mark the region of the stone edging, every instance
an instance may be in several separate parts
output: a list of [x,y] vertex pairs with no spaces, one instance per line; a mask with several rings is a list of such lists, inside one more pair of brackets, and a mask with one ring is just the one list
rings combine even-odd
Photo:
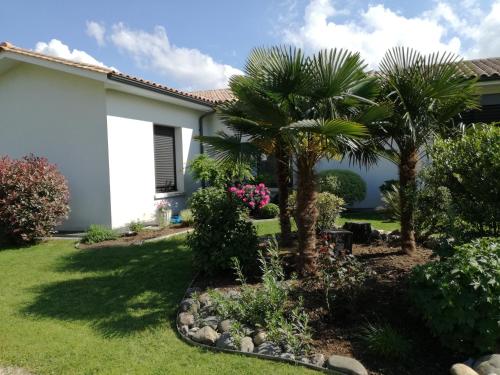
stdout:
[[[237,350],[224,349],[200,343],[191,339],[182,333],[178,318],[181,312],[180,302],[177,311],[175,324],[178,336],[185,342],[193,346],[216,352],[241,355],[255,358],[259,358],[276,362],[284,363],[303,367],[320,372],[333,375],[349,375],[349,373],[330,369],[324,367],[320,367],[310,363],[307,363],[296,360],[256,353],[244,352]],[[193,285],[198,276],[197,274],[191,281],[186,290],[181,300],[181,302],[185,299],[190,297],[189,290]]]

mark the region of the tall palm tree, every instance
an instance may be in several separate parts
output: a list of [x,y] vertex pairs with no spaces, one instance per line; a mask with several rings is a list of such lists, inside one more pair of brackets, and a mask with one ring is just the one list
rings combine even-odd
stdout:
[[392,115],[385,123],[370,127],[373,143],[382,146],[382,156],[396,164],[399,170],[402,249],[408,253],[415,251],[414,218],[414,197],[416,190],[417,163],[426,156],[426,149],[436,134],[447,135],[460,127],[460,112],[477,107],[478,99],[475,86],[475,80],[464,78],[460,70],[460,60],[457,56],[447,53],[436,53],[425,56],[409,48],[398,47],[387,51],[380,65],[380,70],[377,74],[381,88],[381,100],[390,104],[392,108]]

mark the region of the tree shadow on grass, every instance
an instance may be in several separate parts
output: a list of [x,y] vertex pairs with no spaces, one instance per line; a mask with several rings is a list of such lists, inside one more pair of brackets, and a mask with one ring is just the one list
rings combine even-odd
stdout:
[[45,284],[35,288],[36,300],[22,311],[30,316],[54,318],[69,321],[86,321],[106,336],[121,336],[151,328],[163,323],[175,320],[175,311],[192,276],[190,252],[186,249],[182,237],[138,246],[104,248],[92,250],[80,250],[62,259],[56,267],[56,271],[69,275],[67,280]]

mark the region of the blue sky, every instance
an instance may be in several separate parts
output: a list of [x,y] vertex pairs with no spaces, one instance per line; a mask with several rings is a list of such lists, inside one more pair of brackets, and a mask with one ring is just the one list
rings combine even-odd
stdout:
[[341,47],[358,50],[371,67],[376,67],[386,49],[396,45],[409,45],[426,53],[438,50],[452,51],[468,58],[500,56],[500,0],[476,0],[370,1],[304,0],[200,1],[91,1],[75,2],[47,0],[43,1],[11,1],[3,3],[0,18],[0,40],[7,40],[18,46],[58,56],[91,63],[101,63],[127,73],[183,89],[203,89],[224,87],[230,75],[240,73],[251,47],[287,43],[301,47],[310,52],[323,48]]

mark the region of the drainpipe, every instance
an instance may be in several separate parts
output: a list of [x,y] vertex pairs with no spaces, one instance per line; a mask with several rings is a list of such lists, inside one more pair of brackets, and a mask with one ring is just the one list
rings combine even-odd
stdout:
[[[213,108],[212,110],[203,114],[199,117],[199,135],[202,136],[204,135],[203,126],[203,120],[205,117],[210,115],[216,112],[215,108],[214,110]],[[204,147],[203,142],[200,141],[200,154],[204,154]],[[202,188],[205,188],[206,186],[206,182],[204,179],[200,182],[202,183]]]

